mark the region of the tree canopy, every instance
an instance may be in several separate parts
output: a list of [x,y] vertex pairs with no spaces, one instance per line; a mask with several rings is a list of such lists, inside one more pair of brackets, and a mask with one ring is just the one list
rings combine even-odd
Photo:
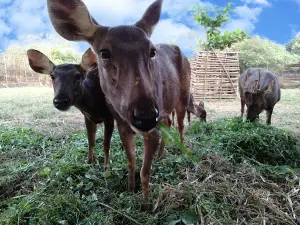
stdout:
[[230,13],[235,12],[231,8],[232,3],[228,3],[224,8],[218,8],[214,6],[211,8],[205,8],[198,4],[194,6],[194,11],[193,13],[194,21],[204,28],[206,29],[206,41],[199,41],[200,47],[204,47],[205,50],[210,50],[214,49],[219,50],[224,50],[224,49],[232,46],[232,44],[236,43],[245,39],[247,35],[243,30],[237,29],[231,32],[227,31],[222,32],[222,28],[230,19]]

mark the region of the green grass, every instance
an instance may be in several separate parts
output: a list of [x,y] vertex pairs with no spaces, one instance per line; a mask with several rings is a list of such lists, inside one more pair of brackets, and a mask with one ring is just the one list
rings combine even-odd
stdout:
[[[170,136],[164,160],[155,159],[152,166],[150,193],[153,210],[149,212],[141,212],[141,189],[139,173],[143,151],[142,138],[137,136],[137,155],[136,182],[137,191],[133,193],[127,192],[127,162],[125,153],[121,145],[118,131],[114,131],[111,145],[110,160],[111,168],[109,172],[104,173],[103,132],[102,125],[97,131],[96,160],[94,164],[87,164],[87,139],[82,121],[78,123],[79,113],[73,109],[69,112],[61,113],[53,109],[51,102],[51,89],[42,94],[35,89],[30,90],[27,101],[16,99],[14,107],[7,103],[15,97],[15,91],[5,95],[5,101],[1,99],[0,106],[5,104],[6,108],[1,112],[0,135],[0,224],[146,224],[264,224],[296,224],[300,217],[299,196],[300,169],[299,134],[279,127],[282,122],[275,122],[275,126],[267,126],[263,122],[245,123],[239,118],[221,119],[227,116],[228,111],[215,110],[219,113],[218,118],[210,119],[205,125],[195,121],[186,129],[185,146],[192,151],[191,155],[179,155],[177,146],[178,134],[172,130],[176,137]],[[296,96],[292,91],[284,93],[282,105],[294,104],[292,100]],[[41,100],[40,116],[36,118],[32,115],[37,99]],[[216,109],[208,103],[208,112]],[[221,101],[213,104],[226,104]],[[16,90],[22,93],[22,88]],[[15,111],[8,110],[15,107]],[[227,103],[233,104],[234,100]]]
[[[200,210],[203,217],[206,221],[218,220],[221,224],[232,223],[240,216],[249,220],[251,216],[241,215],[232,204],[242,196],[240,192],[248,190],[258,191],[250,185],[254,180],[264,176],[268,185],[274,182],[282,189],[296,187],[299,180],[299,170],[294,165],[300,161],[299,151],[296,147],[297,141],[293,135],[278,129],[259,124],[242,123],[239,119],[217,121],[205,124],[194,122],[189,129],[186,137],[188,146],[194,150],[193,154],[197,161],[190,161],[187,156],[177,154],[177,149],[175,144],[168,145],[165,159],[154,161],[151,182],[151,201],[155,204],[153,213],[141,212],[141,189],[137,172],[137,179],[138,193],[130,193],[126,192],[127,180],[127,163],[125,155],[121,147],[118,135],[115,131],[112,141],[110,173],[103,173],[104,153],[97,148],[97,159],[95,164],[90,165],[86,163],[87,151],[87,140],[84,132],[76,132],[62,138],[50,138],[31,129],[2,127],[0,144],[1,156],[0,174],[1,224],[134,224],[133,219],[141,224],[171,224],[181,220],[188,224],[187,220],[193,223],[199,222]],[[142,142],[138,137],[137,146],[137,158],[142,156]],[[102,145],[103,132],[101,128],[98,133],[97,145]],[[264,141],[261,147],[255,147],[257,135]],[[278,200],[278,207],[285,212],[284,203]],[[275,171],[278,175],[268,176],[267,171]],[[275,155],[280,148],[285,152],[281,155]],[[253,210],[250,204],[244,211]],[[265,186],[265,191],[272,191],[269,186]],[[243,135],[247,132],[251,134],[247,137]],[[269,140],[270,135],[277,138]],[[140,159],[136,168],[140,168]],[[231,145],[232,142],[241,144]],[[299,196],[292,200],[299,200]]]

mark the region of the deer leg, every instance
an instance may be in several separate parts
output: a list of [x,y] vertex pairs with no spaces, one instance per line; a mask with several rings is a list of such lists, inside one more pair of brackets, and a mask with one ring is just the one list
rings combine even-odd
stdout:
[[[158,154],[158,158],[161,159],[164,157],[164,148],[165,144],[163,138],[161,138],[161,140]],[[162,123],[169,128],[171,127],[171,123],[172,123],[170,119],[171,118],[169,118],[161,120]]]
[[180,141],[182,145],[184,141],[183,133],[184,129],[184,122],[185,112],[186,112],[183,106],[182,105],[181,103],[176,109],[177,119],[178,124],[178,128],[180,135]]
[[97,124],[93,122],[86,117],[84,117],[85,119],[85,123],[87,132],[88,140],[88,163],[90,163],[94,162],[94,157],[95,139],[97,127]]
[[149,198],[149,187],[151,168],[153,159],[156,151],[159,146],[159,143],[160,137],[158,129],[154,129],[150,134],[144,135],[144,154],[142,167],[140,173],[141,181],[143,189],[143,202],[144,200],[143,208],[144,210],[148,210],[150,209]]
[[246,101],[244,95],[241,99],[241,117],[243,118],[245,106]]
[[126,152],[128,161],[128,191],[134,191],[135,187],[135,167],[136,163],[135,146],[135,134],[129,126],[129,125],[124,123],[124,122],[117,121],[118,129],[122,144]]
[[189,125],[190,125],[190,112],[187,111],[187,117]]
[[114,127],[114,120],[115,119],[111,118],[104,121],[104,141],[103,145],[105,156],[104,162],[105,166],[105,170],[108,170],[109,168],[109,155],[111,139],[113,133]]
[[269,126],[271,123],[271,117],[273,112],[273,108],[266,110],[267,117],[266,122]]
[[174,126],[175,125],[174,120],[175,115],[175,111],[172,111],[172,125]]

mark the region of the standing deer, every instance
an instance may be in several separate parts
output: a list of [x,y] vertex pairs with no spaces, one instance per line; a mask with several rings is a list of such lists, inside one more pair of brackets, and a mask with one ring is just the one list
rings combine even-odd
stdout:
[[271,118],[273,110],[275,105],[280,99],[281,95],[280,84],[278,78],[271,71],[263,69],[257,68],[249,68],[240,76],[239,81],[239,89],[241,100],[241,118],[244,114],[245,103],[247,106],[247,114],[246,118],[251,121],[259,118],[259,114],[264,110],[266,110],[267,116],[266,124],[271,124]]
[[142,134],[144,138],[144,153],[142,167],[140,173],[143,192],[144,207],[149,208],[149,185],[152,160],[160,144],[160,135],[158,127],[158,121],[167,122],[172,110],[176,110],[181,142],[183,143],[184,118],[189,99],[190,87],[190,64],[178,46],[163,44],[153,45],[149,39],[160,17],[163,0],[156,0],[150,5],[139,21],[132,25],[125,25],[110,27],[99,25],[89,12],[85,4],[80,0],[47,0],[48,10],[50,19],[56,31],[64,38],[71,41],[85,41],[89,43],[97,56],[100,84],[103,91],[114,113],[122,143],[127,154],[129,171],[128,172],[128,188],[131,192],[135,186],[135,168],[136,164],[135,149],[135,137],[136,133]]
[[59,111],[67,111],[72,106],[74,106],[82,112],[84,116],[88,139],[88,162],[90,163],[94,161],[94,152],[97,124],[104,122],[104,143],[103,143],[105,155],[105,169],[108,169],[109,165],[109,157],[110,143],[114,127],[114,120],[112,114],[109,109],[99,83],[98,70],[96,61],[96,57],[90,48],[84,53],[84,54],[80,65],[74,64],[68,64],[54,65],[54,63],[49,60],[49,58],[39,51],[30,48],[27,52],[30,67],[36,72],[38,73],[50,75],[53,82],[54,94],[53,104]]

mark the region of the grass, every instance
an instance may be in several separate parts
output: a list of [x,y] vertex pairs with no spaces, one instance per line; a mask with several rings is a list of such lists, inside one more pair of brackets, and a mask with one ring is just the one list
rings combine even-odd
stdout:
[[[136,177],[137,193],[126,192],[127,180],[127,160],[121,145],[118,133],[114,131],[111,147],[111,170],[107,173],[103,173],[104,155],[102,148],[103,134],[102,125],[97,134],[96,162],[90,165],[86,163],[87,155],[87,140],[82,116],[74,109],[64,113],[55,110],[52,104],[52,90],[37,88],[1,89],[0,113],[0,224],[155,224],[300,224],[300,167],[299,134],[295,123],[289,126],[285,122],[296,118],[298,107],[297,90],[284,90],[282,101],[275,109],[274,126],[266,126],[263,122],[251,123],[244,123],[238,118],[239,106],[238,101],[225,101],[207,102],[209,121],[205,125],[195,121],[187,128],[185,138],[187,147],[192,150],[193,161],[185,155],[178,155],[176,143],[171,140],[166,148],[166,157],[162,160],[154,160],[152,168],[150,197],[153,204],[152,212],[141,212],[141,189],[139,175],[143,150],[141,137],[137,137],[137,168]],[[291,109],[283,113],[285,107]],[[279,118],[282,113],[285,117]]]

